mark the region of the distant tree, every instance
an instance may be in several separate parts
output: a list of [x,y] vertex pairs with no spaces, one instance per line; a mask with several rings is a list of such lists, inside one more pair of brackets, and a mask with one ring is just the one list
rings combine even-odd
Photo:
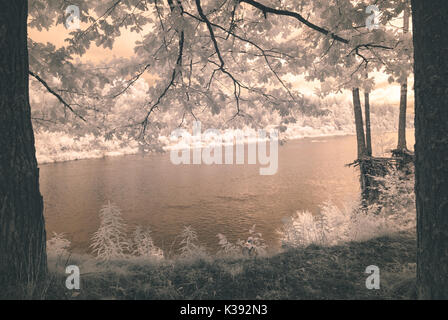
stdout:
[[[402,151],[407,151],[406,134],[406,123],[407,119],[406,115],[407,107],[407,92],[408,88],[407,83],[407,75],[404,80],[401,84],[400,91],[400,107],[399,120],[398,137],[397,150]],[[409,31],[410,9],[407,5],[404,10],[403,17],[403,33],[406,35]]]
[[370,95],[368,91],[365,91],[364,94],[365,115],[366,139],[366,152],[368,156],[372,156],[372,148],[371,131],[370,110]]
[[357,142],[357,153],[358,159],[362,159],[363,157],[367,156],[367,152],[365,140],[363,120],[359,89],[360,88],[353,88],[352,90],[353,98],[354,112],[356,132]]

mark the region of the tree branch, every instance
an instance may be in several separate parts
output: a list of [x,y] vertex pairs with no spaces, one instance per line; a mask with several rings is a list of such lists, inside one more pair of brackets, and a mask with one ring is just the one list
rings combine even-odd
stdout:
[[31,71],[29,71],[29,74],[35,78],[37,80],[46,88],[48,92],[55,96],[59,101],[61,103],[72,112],[75,116],[79,118],[85,122],[87,122],[85,118],[84,118],[80,115],[72,108],[70,104],[69,104],[57,93],[48,85],[46,81],[41,78],[36,74]]
[[288,16],[296,19],[310,28],[323,34],[330,37],[335,40],[343,43],[348,44],[349,40],[341,37],[327,30],[312,23],[306,19],[300,14],[295,12],[268,7],[262,4],[257,1],[251,0],[239,0],[239,3],[246,3],[262,11],[266,16],[266,13],[270,13],[283,16]]

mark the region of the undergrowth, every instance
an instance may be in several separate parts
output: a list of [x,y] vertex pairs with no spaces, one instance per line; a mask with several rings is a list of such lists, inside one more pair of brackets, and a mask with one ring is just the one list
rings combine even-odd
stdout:
[[[106,265],[100,261],[74,255],[68,263],[78,265],[81,271],[81,288],[78,292],[65,289],[65,275],[62,268],[51,273],[54,278],[53,284],[46,293],[45,299],[413,299],[414,294],[416,251],[415,234],[401,233],[393,236],[377,238],[361,242],[352,242],[336,246],[323,246],[313,245],[303,248],[291,249],[269,257],[241,258],[228,258],[200,259],[185,263],[178,263],[168,260],[157,263],[116,260],[109,261]],[[375,265],[380,268],[381,280],[379,290],[368,290],[365,286],[366,277],[365,270],[368,265]]]
[[[414,299],[414,291],[416,260],[415,213],[412,175],[405,175],[397,171],[391,171],[385,176],[380,178],[380,197],[377,203],[366,208],[354,203],[341,208],[329,202],[323,204],[318,215],[300,211],[286,221],[279,233],[284,248],[274,254],[267,255],[267,245],[254,225],[249,231],[247,239],[230,242],[225,235],[217,234],[217,240],[221,249],[213,256],[205,249],[192,226],[185,226],[178,238],[180,246],[177,254],[166,254],[154,244],[149,228],[138,227],[130,231],[121,215],[120,209],[109,202],[100,211],[101,222],[98,231],[93,234],[91,247],[95,260],[89,255],[71,255],[69,250],[70,242],[61,234],[55,234],[47,243],[50,274],[44,292],[39,293],[35,298],[55,299]],[[81,271],[81,291],[70,291],[65,288],[65,265],[78,265]],[[381,280],[381,290],[369,290],[365,288],[366,266],[375,265],[380,268]]]

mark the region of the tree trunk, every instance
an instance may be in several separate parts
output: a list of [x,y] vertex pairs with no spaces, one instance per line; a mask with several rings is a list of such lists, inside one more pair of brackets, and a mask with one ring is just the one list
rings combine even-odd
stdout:
[[360,159],[364,156],[366,155],[366,149],[364,132],[363,125],[362,111],[360,99],[359,88],[354,88],[352,89],[353,97],[353,101],[355,121],[357,140],[358,159]]
[[448,132],[447,128],[448,120],[448,108],[446,104],[446,97],[448,93],[448,67],[447,63],[448,49],[448,36],[446,32],[446,18],[448,14],[448,8],[445,0],[434,0],[430,1],[412,0],[415,86],[415,134],[416,138],[415,151],[417,226],[418,245],[417,260],[417,294],[420,299],[448,299]]
[[401,86],[400,105],[399,118],[398,139],[397,150],[402,151],[407,149],[406,136],[406,126],[407,92],[407,81],[403,83],[402,82]]
[[7,294],[4,288],[13,287],[17,291],[24,286],[30,287],[46,272],[46,252],[45,244],[46,238],[43,213],[43,202],[39,189],[39,174],[35,155],[34,138],[30,113],[28,79],[27,19],[28,5],[28,0],[14,0],[3,3],[0,13],[0,161],[0,280],[2,287],[2,294]]
[[[399,118],[398,138],[397,151],[403,151],[407,150],[406,135],[406,126],[407,92],[407,78],[401,85],[400,103]],[[409,18],[410,14],[409,9],[407,5],[404,11],[403,32],[406,34],[409,30]]]
[[357,141],[357,152],[359,164],[360,173],[360,177],[361,193],[364,205],[368,205],[370,201],[371,197],[371,191],[370,187],[372,183],[371,184],[370,167],[370,161],[366,160],[367,153],[364,132],[364,127],[362,115],[362,111],[360,99],[359,88],[352,88],[353,97],[353,101],[355,121]]
[[366,132],[366,152],[368,156],[372,156],[372,150],[371,133],[370,114],[370,112],[369,91],[364,93],[365,107],[365,112]]

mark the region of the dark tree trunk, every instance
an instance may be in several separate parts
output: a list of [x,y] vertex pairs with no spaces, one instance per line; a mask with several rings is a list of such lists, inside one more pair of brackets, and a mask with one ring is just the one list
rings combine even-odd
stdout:
[[[400,104],[399,119],[398,138],[397,151],[407,151],[406,134],[406,128],[407,96],[407,79],[401,84],[400,97]],[[410,12],[407,6],[404,11],[403,32],[406,34],[409,30],[409,20]]]
[[363,121],[361,104],[360,99],[359,88],[354,88],[352,89],[353,97],[353,102],[355,121],[357,141],[358,160],[359,159],[360,159],[366,155],[366,149],[364,132],[363,125]]
[[34,138],[30,113],[28,79],[27,20],[28,0],[16,0],[12,1],[3,1],[0,12],[0,280],[3,295],[6,287],[11,286],[19,290],[24,285],[31,287],[46,272],[46,257],[45,244],[46,238],[43,214],[43,202],[39,189],[39,174],[35,155]]
[[407,81],[401,84],[400,105],[399,118],[398,139],[397,150],[402,151],[407,150],[406,135],[406,126],[407,92]]
[[417,224],[418,245],[417,262],[417,294],[420,299],[448,299],[448,132],[447,128],[448,120],[448,108],[446,102],[446,98],[448,94],[448,59],[448,35],[446,31],[446,18],[448,14],[448,8],[446,0],[434,0],[430,1],[412,0],[413,24],[415,88],[415,132],[416,138],[415,153]]
[[371,132],[370,113],[370,111],[369,92],[365,92],[364,95],[365,104],[365,108],[366,136],[366,152],[368,156],[372,156],[372,151]]
[[362,110],[360,98],[359,88],[353,88],[352,90],[356,132],[357,140],[357,153],[359,165],[360,173],[360,177],[361,193],[364,205],[368,205],[370,201],[371,195],[371,184],[370,167],[371,161],[366,158],[367,154],[364,131],[364,126],[362,114]]

